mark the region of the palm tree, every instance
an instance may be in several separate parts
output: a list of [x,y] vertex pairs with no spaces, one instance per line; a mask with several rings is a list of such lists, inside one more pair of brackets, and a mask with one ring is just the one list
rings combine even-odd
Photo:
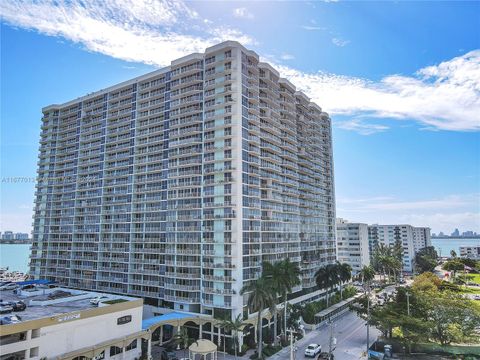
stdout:
[[248,307],[251,312],[257,312],[257,350],[259,358],[263,358],[262,351],[262,313],[264,309],[271,307],[272,302],[274,302],[274,291],[271,287],[270,281],[263,277],[261,277],[251,282],[242,287],[240,294],[248,294],[248,298],[247,303]]
[[262,276],[266,278],[270,283],[271,288],[275,291],[274,300],[271,305],[270,311],[274,318],[274,345],[277,345],[277,323],[278,318],[277,305],[278,295],[282,294],[283,292],[282,284],[281,280],[283,275],[282,262],[277,262],[273,264],[269,262],[263,262]]
[[373,267],[369,265],[370,266],[364,266],[361,270],[359,274],[360,278],[362,279],[362,283],[365,284],[370,284],[370,282],[374,279],[375,275],[375,271]]
[[336,266],[338,266],[338,274],[340,282],[340,286],[341,298],[343,301],[343,284],[351,279],[352,275],[352,267],[347,263],[340,263]]
[[246,324],[242,321],[242,314],[238,314],[238,315],[234,320],[228,319],[226,319],[221,322],[221,326],[223,327],[224,331],[224,337],[225,335],[225,330],[231,332],[233,342],[234,346],[235,358],[237,358],[238,335],[238,334],[243,328]]
[[329,306],[329,290],[333,289],[339,282],[338,271],[338,264],[329,264],[317,270],[315,274],[316,283],[320,288],[327,289],[326,297],[327,307]]
[[183,347],[184,351],[184,357],[187,357],[186,352],[189,346],[193,343],[194,339],[193,339],[189,337],[187,329],[185,327],[181,327],[180,331],[174,337],[174,343]]
[[[286,335],[287,327],[287,307],[288,293],[290,293],[295,286],[300,284],[300,275],[301,273],[298,264],[291,262],[289,258],[284,259],[284,260],[277,262],[273,265],[269,264],[264,264],[263,274],[267,277],[272,279],[276,292],[282,296],[284,307],[284,326],[283,330]],[[276,324],[275,326],[275,342],[276,340]]]
[[452,258],[456,258],[457,257],[457,253],[455,252],[456,251],[452,249],[450,252],[450,254]]

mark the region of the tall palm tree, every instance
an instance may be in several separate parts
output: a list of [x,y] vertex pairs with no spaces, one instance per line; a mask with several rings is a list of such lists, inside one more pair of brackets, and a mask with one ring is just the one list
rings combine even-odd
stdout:
[[292,263],[288,257],[281,262],[281,273],[282,275],[278,281],[279,282],[284,304],[284,334],[286,334],[287,328],[287,301],[288,293],[291,293],[293,288],[301,283],[300,277],[301,273],[299,266],[295,263]]
[[375,275],[375,271],[373,267],[369,265],[370,266],[364,266],[361,270],[359,274],[360,277],[363,284],[370,284],[370,282],[374,279]]
[[257,350],[259,358],[263,358],[262,351],[262,314],[263,310],[270,307],[274,299],[274,291],[271,287],[270,281],[263,277],[261,277],[251,282],[242,287],[240,294],[248,294],[247,305],[251,312],[257,312]]
[[274,300],[271,305],[270,311],[274,318],[274,345],[277,345],[277,329],[278,317],[277,306],[278,296],[283,293],[282,282],[281,280],[283,275],[282,262],[277,262],[273,264],[269,262],[263,262],[262,276],[266,278],[270,283],[271,288],[275,291]]
[[226,330],[230,332],[231,332],[234,347],[235,357],[236,358],[237,358],[238,336],[238,334],[243,328],[246,324],[242,321],[242,314],[238,314],[238,315],[234,320],[228,319],[222,320],[221,324],[224,329],[224,331]]
[[184,348],[184,357],[188,357],[187,356],[186,352],[188,348],[195,340],[189,337],[188,331],[185,327],[181,327],[180,331],[174,336],[174,343]]
[[329,264],[317,270],[315,274],[316,283],[320,288],[327,289],[326,297],[327,307],[329,306],[329,290],[331,290],[339,283],[338,270],[338,264]]
[[347,263],[342,263],[337,265],[338,267],[338,273],[340,282],[340,286],[341,298],[343,301],[343,284],[347,282],[351,279],[352,275],[352,267]]

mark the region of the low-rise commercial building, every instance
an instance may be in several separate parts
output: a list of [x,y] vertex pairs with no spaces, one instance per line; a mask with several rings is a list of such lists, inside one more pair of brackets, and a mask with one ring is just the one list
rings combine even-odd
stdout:
[[[2,291],[2,303],[23,301],[28,305],[24,311],[5,313],[1,314],[0,337],[0,359],[73,359],[77,358],[116,359],[128,360],[141,357],[142,338],[148,339],[149,334],[142,330],[142,320],[143,300],[129,297],[76,290],[66,288],[33,286],[31,288],[14,293],[10,291]],[[102,297],[98,305],[92,305],[90,299]],[[2,305],[2,312],[7,307]]]

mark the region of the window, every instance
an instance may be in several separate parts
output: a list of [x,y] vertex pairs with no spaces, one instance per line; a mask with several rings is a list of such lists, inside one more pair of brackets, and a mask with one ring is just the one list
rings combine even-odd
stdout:
[[126,348],[126,351],[129,351],[134,349],[137,348],[137,339],[133,340]]
[[122,353],[122,348],[115,346],[111,346],[110,349],[110,356],[114,356],[118,354]]
[[119,317],[117,320],[117,325],[121,325],[131,322],[132,318],[132,316],[130,315],[125,315],[127,316]]

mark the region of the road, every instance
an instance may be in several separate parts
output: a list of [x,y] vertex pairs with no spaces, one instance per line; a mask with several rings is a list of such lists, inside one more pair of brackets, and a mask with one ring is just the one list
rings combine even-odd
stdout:
[[[335,360],[357,360],[365,357],[366,347],[366,330],[365,321],[352,312],[348,312],[336,319],[333,326],[333,336],[337,338],[337,344],[334,352]],[[296,359],[301,360],[305,359],[304,354],[305,348],[311,343],[317,343],[321,345],[323,351],[328,351],[329,347],[329,335],[330,331],[328,325],[324,325],[318,330],[308,332],[304,338],[297,342],[298,349],[296,353]],[[290,355],[288,346],[268,359],[275,360],[288,360]],[[380,333],[377,329],[370,327],[370,341],[372,344]]]

